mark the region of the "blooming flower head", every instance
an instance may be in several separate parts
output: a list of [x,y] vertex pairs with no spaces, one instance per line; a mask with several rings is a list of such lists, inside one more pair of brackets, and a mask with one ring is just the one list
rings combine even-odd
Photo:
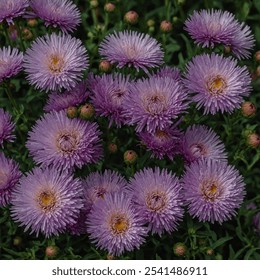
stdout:
[[124,190],[127,183],[123,176],[118,173],[114,171],[109,170],[105,170],[104,173],[96,172],[90,173],[87,178],[83,181],[83,185],[84,195],[86,207],[87,209],[91,209],[92,205],[94,204],[101,198],[103,199],[107,194],[116,192],[120,192]]
[[250,49],[252,49],[254,45],[254,40],[253,36],[249,27],[243,23],[240,23],[236,20],[234,15],[226,11],[216,10],[203,10],[199,11],[195,11],[185,22],[185,28],[191,36],[195,41],[195,43],[204,47],[213,47],[217,44],[223,44],[230,47],[232,52],[239,58],[248,58],[250,55]]
[[88,56],[86,50],[79,39],[74,38],[67,34],[59,34],[51,33],[53,34],[37,38],[32,44],[31,48],[27,49],[24,59],[24,67],[28,81],[38,89],[55,91],[64,88],[69,90],[76,86],[82,76],[82,70],[86,69],[88,65]]
[[14,76],[19,73],[22,69],[23,55],[18,49],[14,48],[12,49],[9,45],[8,47],[4,47],[0,49],[0,83],[5,79]]
[[81,19],[80,18],[80,12],[76,5],[70,0],[44,0],[46,1],[38,0],[30,0],[30,6],[32,10],[29,14],[30,17],[38,17],[45,21],[45,25],[47,26],[51,25],[55,27],[59,27],[63,32],[68,32],[75,30],[80,23]]
[[9,24],[13,24],[13,19],[20,16],[24,14],[26,7],[30,6],[29,5],[28,0],[0,0],[0,23],[5,20]]
[[93,206],[87,220],[87,229],[91,240],[96,243],[97,247],[108,251],[108,253],[114,256],[119,256],[125,251],[131,251],[137,248],[137,250],[144,241],[144,237],[147,233],[147,229],[143,225],[143,221],[137,215],[131,204],[131,200],[121,193],[110,193],[105,196],[104,199],[99,199]]
[[141,69],[148,73],[148,68],[157,67],[163,63],[163,52],[160,43],[156,42],[158,41],[147,34],[140,33],[135,31],[124,31],[122,32],[115,32],[107,36],[101,43],[99,48],[99,52],[102,57],[112,63],[116,63],[117,67],[121,68],[125,66],[132,66],[138,70]]
[[240,108],[243,101],[243,97],[249,95],[251,88],[250,84],[251,80],[249,72],[245,66],[241,67],[237,65],[237,61],[229,57],[226,58],[221,55],[213,54],[202,54],[194,57],[192,61],[187,64],[187,72],[185,75],[184,83],[190,93],[194,93],[192,100],[197,103],[197,108],[204,107],[204,114],[209,114],[207,113],[215,114],[220,111],[222,113],[226,112],[231,113],[236,108]]
[[165,169],[160,170],[159,168],[151,169],[153,168],[148,168],[136,173],[134,177],[130,180],[129,187],[130,195],[132,198],[134,208],[137,214],[144,222],[148,223],[148,229],[152,231],[152,233],[157,233],[160,235],[164,232],[171,232],[176,229],[178,223],[182,218],[184,211],[182,208],[183,203],[182,201],[181,186],[177,177],[169,172]]
[[181,79],[181,75],[180,71],[177,67],[173,67],[165,66],[161,68],[156,72],[155,76],[157,77],[161,77],[163,78],[167,77],[173,79],[177,81],[180,81]]
[[94,105],[97,115],[104,116],[109,118],[109,125],[110,127],[114,121],[117,127],[121,127],[122,124],[124,124],[125,120],[124,116],[122,114],[122,104],[124,100],[129,93],[128,91],[129,83],[129,76],[124,76],[117,73],[113,75],[111,74],[107,75],[105,74],[98,78],[97,82],[91,89],[92,93],[93,93],[92,97],[92,101]]
[[5,112],[1,107],[0,109],[0,144],[3,148],[3,143],[4,141],[13,142],[14,138],[15,140],[15,135],[12,133],[14,133],[15,125],[12,121],[11,119],[11,115],[7,112]]
[[48,95],[48,98],[47,103],[44,107],[44,112],[49,112],[53,110],[56,111],[60,111],[69,107],[73,106],[77,106],[84,102],[88,97],[89,93],[87,90],[87,85],[86,81],[82,81],[73,88],[62,93],[60,92],[53,92]]
[[180,149],[186,161],[190,163],[191,162],[196,161],[203,158],[207,158],[219,160],[226,160],[227,156],[224,145],[221,141],[219,137],[212,129],[207,127],[203,125],[193,125],[189,126],[181,138]]
[[10,204],[11,198],[12,193],[15,186],[21,176],[21,172],[19,171],[19,167],[17,163],[11,159],[6,158],[4,154],[0,152],[0,207],[4,207],[9,204]]
[[23,176],[14,190],[12,200],[11,215],[15,221],[20,223],[23,226],[25,226],[25,231],[30,229],[32,233],[36,232],[37,237],[40,232],[47,237],[58,234],[65,231],[68,224],[74,224],[83,205],[81,195],[82,197],[82,186],[79,180],[74,178],[66,173],[61,173],[53,168],[48,169],[35,168],[35,169]]
[[145,129],[149,132],[154,133],[158,130],[163,130],[173,123],[172,119],[175,119],[187,109],[187,92],[184,88],[181,83],[171,78],[152,77],[148,79],[139,80],[136,82],[131,84],[129,88],[129,95],[125,99],[123,104],[124,108],[124,115],[126,118],[126,123],[131,125],[136,124],[136,131],[139,132]]
[[27,143],[27,147],[36,163],[41,164],[44,166],[53,166],[59,169],[73,169],[73,167],[77,167],[81,168],[84,164],[95,162],[101,158],[102,152],[102,147],[100,143],[100,132],[96,123],[92,123],[75,118],[71,119],[67,118],[66,113],[63,111],[58,112],[52,111],[37,121],[31,132],[29,132],[29,137]]
[[192,163],[187,168],[182,180],[183,188],[183,195],[187,205],[189,213],[194,217],[198,217],[199,220],[204,222],[207,221],[212,223],[217,222],[222,223],[222,222],[230,219],[236,213],[235,209],[240,207],[245,194],[243,178],[236,169],[225,161],[214,160],[210,159],[202,159]]
[[181,133],[175,126],[171,126],[161,130],[157,130],[153,133],[152,133],[145,131],[140,132],[138,135],[141,141],[141,143],[145,145],[147,149],[151,151],[152,153],[152,157],[155,157],[161,159],[166,156],[170,159],[172,160],[175,155],[179,153],[179,145],[181,134]]

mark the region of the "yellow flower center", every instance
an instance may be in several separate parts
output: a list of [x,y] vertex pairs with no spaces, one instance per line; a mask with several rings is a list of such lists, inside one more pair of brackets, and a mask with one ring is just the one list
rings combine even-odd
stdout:
[[37,200],[40,207],[41,208],[46,211],[50,211],[55,205],[57,201],[56,197],[54,193],[55,192],[53,192],[49,190],[44,190],[38,195]]
[[204,182],[202,185],[201,190],[202,194],[205,199],[209,201],[214,201],[220,194],[221,196],[221,186],[216,183],[217,182]]
[[157,190],[149,192],[148,192],[146,196],[146,204],[149,209],[155,212],[159,212],[163,210],[166,206],[167,202],[167,198],[165,192]]
[[217,95],[223,93],[223,92],[227,86],[227,84],[224,78],[218,75],[214,77],[209,79],[207,82],[207,87],[210,92]]
[[51,72],[55,73],[59,73],[63,71],[62,70],[64,66],[64,61],[60,56],[56,55],[51,55],[49,59],[48,66],[51,71]]
[[124,233],[128,230],[129,226],[129,221],[125,214],[115,214],[111,216],[110,225],[113,233],[116,234],[120,234]]

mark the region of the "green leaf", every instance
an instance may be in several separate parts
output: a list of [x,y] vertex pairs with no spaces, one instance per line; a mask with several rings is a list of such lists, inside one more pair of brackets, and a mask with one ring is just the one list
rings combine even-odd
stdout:
[[260,1],[258,0],[253,0],[254,5],[260,14]]
[[218,240],[211,246],[213,250],[222,245],[228,241],[234,238],[232,237],[226,236],[228,237],[225,237],[221,238]]

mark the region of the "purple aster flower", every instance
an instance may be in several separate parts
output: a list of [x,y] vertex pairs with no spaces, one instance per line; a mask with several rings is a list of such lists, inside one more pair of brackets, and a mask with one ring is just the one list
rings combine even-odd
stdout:
[[100,55],[112,63],[116,63],[117,67],[121,68],[125,66],[132,66],[139,71],[140,68],[146,72],[148,72],[147,68],[157,67],[163,63],[163,52],[161,48],[161,44],[155,39],[151,37],[147,34],[140,33],[135,31],[125,31],[121,32],[115,32],[105,37],[104,41],[100,43],[99,51]]
[[80,12],[76,5],[72,1],[68,0],[44,0],[46,1],[38,0],[30,0],[30,6],[33,12],[28,13],[28,17],[38,17],[45,21],[45,25],[47,26],[51,25],[55,27],[59,27],[63,32],[71,31],[75,30],[78,25],[79,25],[81,20],[80,16]]
[[207,127],[203,125],[192,125],[187,128],[181,139],[180,148],[181,152],[188,163],[204,158],[207,158],[219,160],[226,160],[227,154],[225,151],[225,147],[219,137],[212,129]]
[[93,206],[87,220],[87,229],[91,239],[97,246],[99,248],[107,250],[110,255],[119,256],[125,251],[131,251],[136,248],[138,249],[142,243],[144,243],[147,230],[143,225],[143,221],[137,215],[131,204],[131,200],[121,193],[112,193],[107,195],[102,199],[98,200]]
[[181,74],[179,69],[175,67],[172,67],[166,66],[161,68],[156,72],[157,73],[153,76],[165,78],[166,77],[173,79],[177,81],[180,81],[181,79]]
[[30,229],[32,233],[36,232],[37,237],[40,232],[47,237],[58,234],[65,231],[68,224],[74,224],[83,206],[82,197],[82,187],[81,182],[77,179],[73,179],[73,177],[67,173],[61,173],[55,169],[51,168],[44,169],[36,168],[24,176],[23,176],[14,190],[12,200],[11,215],[14,220],[24,226],[26,231]]
[[144,222],[148,223],[148,229],[152,231],[152,233],[157,233],[160,235],[165,232],[171,232],[177,228],[178,223],[182,218],[184,211],[182,208],[183,203],[182,201],[181,186],[177,177],[165,169],[160,170],[158,167],[154,170],[150,168],[137,172],[134,177],[130,180],[129,187],[130,194],[132,198],[132,202],[136,213]]
[[8,47],[4,47],[0,49],[0,83],[5,79],[14,76],[19,73],[22,69],[23,55],[18,49],[14,48],[12,49],[9,45]]
[[102,155],[102,147],[100,143],[100,136],[101,134],[96,123],[92,123],[75,118],[71,119],[67,118],[66,113],[63,111],[58,112],[52,111],[37,121],[31,132],[29,132],[29,138],[27,142],[27,147],[36,163],[41,164],[44,166],[53,166],[59,169],[73,169],[73,167],[77,167],[81,168],[84,164],[98,161]]
[[13,24],[13,19],[20,16],[24,14],[26,7],[30,6],[29,5],[28,0],[1,0],[0,3],[0,22],[4,21],[5,19],[8,24]]
[[101,198],[103,199],[107,194],[122,191],[124,190],[127,183],[125,179],[118,173],[114,171],[109,170],[105,170],[104,173],[96,172],[90,173],[87,178],[83,181],[83,186],[85,202],[85,208],[90,210],[93,204],[94,204]]
[[192,100],[197,103],[197,108],[204,107],[204,114],[209,114],[207,113],[215,114],[220,111],[223,113],[226,112],[231,113],[236,108],[240,108],[244,96],[248,96],[251,90],[251,85],[250,87],[251,79],[250,74],[246,67],[246,66],[241,67],[237,65],[237,60],[230,58],[226,58],[221,55],[213,54],[210,55],[206,54],[194,56],[192,61],[187,64],[187,72],[185,75],[184,83],[190,93],[194,93]]
[[129,76],[124,76],[117,73],[113,75],[111,74],[107,75],[105,74],[100,77],[97,77],[97,82],[92,86],[91,90],[93,94],[92,97],[92,101],[94,105],[96,113],[100,116],[104,116],[109,118],[109,125],[110,127],[114,121],[117,127],[121,127],[122,124],[124,124],[125,120],[124,116],[122,114],[123,109],[122,104],[124,100],[129,93],[128,91],[129,83]]
[[88,67],[88,56],[85,48],[80,40],[65,34],[59,34],[51,33],[53,34],[37,38],[32,44],[31,48],[27,50],[24,59],[24,67],[30,84],[34,85],[38,89],[55,91],[64,88],[69,90],[76,86],[82,76],[82,71]]
[[11,159],[6,158],[4,154],[0,152],[0,207],[4,207],[10,204],[11,198],[12,193],[15,186],[21,176],[21,172],[19,171],[19,167],[17,163]]
[[188,207],[189,213],[194,217],[198,217],[200,221],[207,221],[212,223],[217,222],[222,223],[222,222],[230,219],[236,213],[235,209],[240,207],[244,197],[245,193],[243,178],[233,166],[228,165],[226,161],[222,161],[207,159],[202,159],[192,163],[187,168],[182,180],[183,186],[183,195]]
[[152,133],[145,131],[140,132],[138,135],[143,145],[144,144],[148,150],[152,151],[152,157],[155,157],[161,159],[166,156],[170,159],[172,160],[175,155],[179,153],[179,146],[181,133],[176,127],[176,125],[165,128],[165,129],[161,130],[157,130],[153,133]]
[[215,44],[223,44],[230,47],[234,54],[239,58],[248,58],[250,54],[249,50],[253,48],[254,44],[254,40],[253,36],[249,27],[243,23],[241,24],[236,20],[234,15],[226,11],[216,10],[201,10],[200,12],[196,11],[186,20],[184,29],[188,31],[188,32],[195,41],[195,43],[204,47],[211,47],[213,48]]
[[180,82],[170,78],[152,77],[148,79],[138,80],[137,82],[130,84],[129,91],[129,95],[125,99],[123,104],[124,108],[124,115],[126,118],[126,123],[131,125],[135,124],[137,133],[145,129],[149,132],[154,133],[158,130],[163,130],[174,122],[171,120],[176,118],[188,108],[187,96],[187,92]]
[[15,125],[12,121],[11,119],[11,115],[7,112],[5,112],[1,107],[0,110],[0,144],[3,148],[3,143],[4,141],[13,142],[15,138],[15,135],[13,134],[15,129]]
[[53,110],[56,111],[60,111],[64,109],[66,109],[71,106],[77,106],[84,102],[85,102],[89,95],[89,93],[87,90],[87,85],[86,81],[83,81],[78,84],[72,89],[71,90],[67,90],[63,93],[59,92],[52,92],[48,97],[47,103],[44,108],[44,112],[49,112]]
[[259,212],[255,214],[253,218],[253,223],[256,233],[260,235],[260,212]]

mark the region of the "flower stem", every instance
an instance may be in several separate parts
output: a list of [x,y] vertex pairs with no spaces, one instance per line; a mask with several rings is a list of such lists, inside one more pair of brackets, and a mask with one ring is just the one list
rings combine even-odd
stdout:
[[7,44],[11,46],[11,42],[8,32],[7,28],[4,26],[4,28],[3,28],[7,43]]
[[26,49],[22,36],[22,31],[20,27],[19,23],[16,22],[15,25],[17,30],[21,45],[23,51],[23,53]]

